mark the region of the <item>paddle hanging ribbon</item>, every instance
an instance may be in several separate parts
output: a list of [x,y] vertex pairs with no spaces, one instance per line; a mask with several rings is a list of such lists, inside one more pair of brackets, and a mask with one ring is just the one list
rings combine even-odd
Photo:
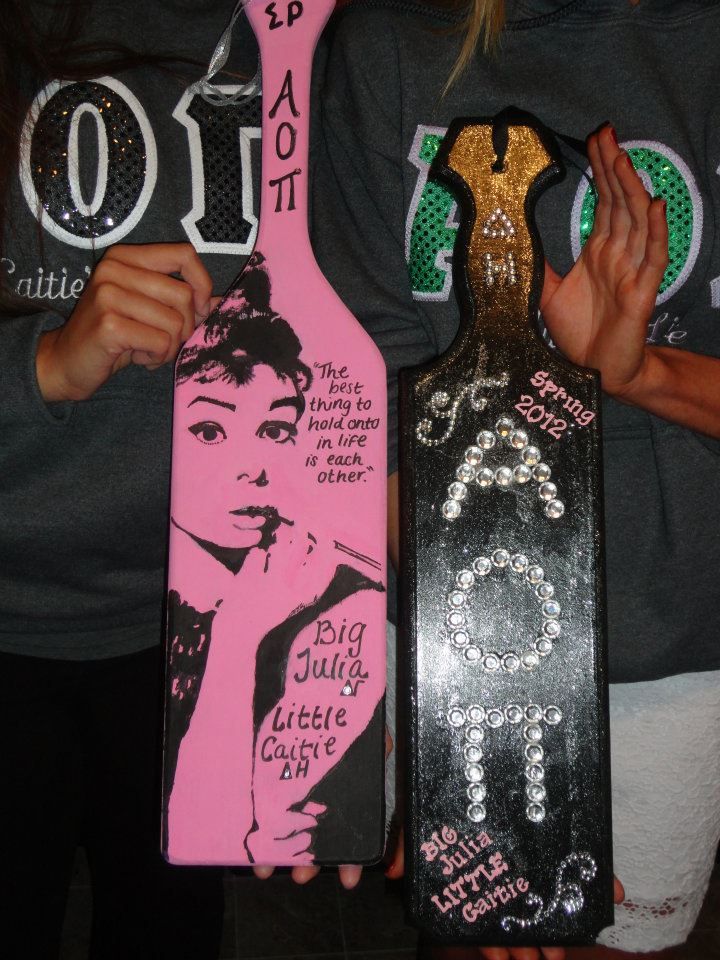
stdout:
[[445,177],[457,192],[464,213],[454,256],[455,285],[461,305],[461,326],[454,344],[438,361],[401,373],[401,478],[403,618],[410,683],[410,737],[406,860],[410,879],[409,904],[414,921],[434,938],[449,943],[528,944],[590,941],[612,918],[612,889],[602,551],[601,451],[598,374],[572,365],[543,342],[535,325],[543,272],[543,254],[531,215],[538,195],[563,174],[555,143],[535,119],[510,110],[492,121],[454,120],[440,149],[434,173]]
[[164,852],[174,863],[279,864],[366,862],[380,857],[383,841],[386,499],[386,377],[380,353],[323,278],[311,251],[307,229],[309,93],[312,57],[317,38],[333,6],[332,0],[272,2],[249,0],[245,9],[259,41],[263,87],[261,215],[255,251],[238,280],[182,350],[176,366],[171,504],[164,785]]

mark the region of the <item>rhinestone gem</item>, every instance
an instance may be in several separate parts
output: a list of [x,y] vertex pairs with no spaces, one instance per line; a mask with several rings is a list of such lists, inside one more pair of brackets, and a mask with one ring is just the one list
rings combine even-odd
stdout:
[[501,417],[497,422],[495,426],[496,433],[503,438],[508,437],[514,428],[513,422],[507,417]]
[[544,752],[543,748],[540,744],[530,743],[526,745],[524,753],[526,758],[531,764],[540,763],[544,756]]
[[489,653],[483,659],[483,669],[488,672],[495,672],[500,669],[501,664],[500,659],[495,653]]
[[526,578],[530,584],[539,584],[544,578],[544,571],[542,567],[538,565],[532,565],[527,569]]
[[458,608],[464,606],[467,598],[465,593],[461,591],[455,590],[448,595],[448,602],[451,607]]
[[421,437],[428,433],[432,428],[432,421],[428,419],[421,419],[416,428],[416,433]]
[[435,408],[441,409],[447,406],[450,400],[449,395],[444,391],[436,391],[431,398],[431,403]]
[[542,582],[536,587],[535,592],[539,599],[544,600],[551,598],[554,594],[554,588],[552,584],[546,581],[547,582]]
[[476,481],[481,487],[488,487],[492,485],[494,481],[495,475],[492,469],[484,467],[477,472]]
[[509,444],[516,449],[522,449],[528,445],[528,435],[524,430],[516,429],[511,432],[509,436]]
[[523,735],[526,740],[530,742],[539,742],[542,738],[542,729],[537,723],[531,723],[524,726]]
[[524,463],[528,465],[533,466],[540,461],[541,453],[539,449],[535,446],[526,446],[523,450],[521,455]]
[[456,469],[456,476],[457,480],[464,483],[468,483],[475,479],[476,473],[475,468],[465,461]]
[[543,716],[542,708],[536,704],[529,704],[525,710],[525,717],[530,722],[538,722]]
[[507,566],[510,560],[510,555],[508,551],[502,548],[494,551],[491,558],[493,565],[501,569]]
[[481,747],[475,744],[466,744],[463,749],[463,755],[466,761],[470,763],[475,763],[481,761],[483,757],[483,752]]
[[448,488],[448,493],[451,498],[455,500],[462,500],[466,498],[467,494],[467,488],[465,484],[459,481],[454,481]]
[[571,893],[567,893],[561,900],[562,909],[566,915],[571,916],[579,912],[584,907],[584,896],[580,893],[575,894]]
[[466,590],[474,585],[475,579],[472,571],[468,569],[463,569],[457,574],[456,583],[461,589]]
[[558,519],[564,515],[565,507],[562,501],[556,499],[550,501],[545,505],[544,512],[551,519]]
[[449,520],[455,520],[461,513],[461,508],[459,503],[455,500],[447,500],[442,507],[442,512],[444,517]]
[[465,768],[465,776],[468,781],[473,782],[477,782],[482,780],[484,776],[484,770],[481,764],[475,763],[467,764]]
[[477,704],[473,704],[467,707],[466,712],[468,719],[474,723],[482,723],[485,718],[485,711],[483,707]]
[[480,822],[486,818],[486,807],[481,803],[471,803],[467,809],[467,815],[469,820],[476,823]]
[[542,631],[545,636],[554,639],[558,637],[561,631],[560,623],[556,620],[547,620],[543,622]]
[[502,466],[495,471],[495,481],[498,486],[503,487],[507,487],[511,485],[513,481],[513,472],[511,468],[507,466]]
[[510,704],[505,709],[505,714],[507,721],[513,724],[518,723],[523,719],[523,712],[521,707],[516,704]]
[[476,466],[482,462],[483,456],[482,450],[477,446],[472,445],[466,449],[464,456],[465,461],[472,466]]
[[533,477],[540,483],[548,480],[551,475],[551,469],[546,463],[538,463],[533,470]]
[[553,725],[559,723],[562,718],[562,712],[556,705],[549,705],[544,712],[544,716],[547,723]]
[[476,645],[470,644],[465,648],[464,653],[466,659],[471,662],[475,662],[478,661],[481,655],[481,651]]
[[473,743],[481,743],[484,738],[484,732],[481,726],[473,724],[468,727],[465,733],[465,736],[467,740]]
[[492,728],[497,728],[503,725],[505,718],[504,713],[498,709],[492,709],[488,711],[487,710],[486,719],[487,724]]
[[523,573],[527,570],[529,563],[528,557],[523,554],[513,554],[510,560],[510,565],[513,570],[518,573]]
[[534,651],[527,651],[522,656],[522,664],[525,669],[530,670],[534,669],[539,664],[539,659],[538,654]]
[[459,707],[452,707],[448,712],[448,721],[451,726],[458,727],[462,726],[465,722],[465,713],[463,709]]
[[529,800],[536,802],[542,802],[546,797],[546,791],[544,786],[539,783],[529,783],[526,788],[526,794]]
[[477,443],[482,449],[487,450],[493,448],[496,442],[496,438],[492,432],[485,430],[478,433],[476,439]]
[[555,484],[551,482],[542,482],[538,489],[538,494],[541,499],[547,501],[552,500],[557,495],[557,488]]
[[532,803],[528,805],[526,812],[528,819],[533,822],[538,823],[544,820],[546,812],[544,805],[537,803]]
[[511,652],[503,656],[502,665],[504,670],[511,673],[516,672],[520,666],[520,658],[515,654]]
[[539,782],[544,780],[545,774],[544,767],[539,763],[528,763],[525,768],[525,775],[527,780],[533,782]]
[[465,616],[461,611],[453,610],[448,615],[446,619],[447,625],[452,628],[462,627],[465,623]]
[[520,464],[514,468],[513,475],[516,482],[520,484],[526,484],[532,477],[532,471],[530,467],[524,464]]
[[553,645],[551,640],[545,637],[542,637],[535,640],[533,645],[538,654],[542,657],[549,655],[552,651]]
[[452,642],[455,646],[460,648],[465,647],[469,644],[470,638],[467,632],[461,630],[453,633],[451,638]]
[[544,617],[552,619],[560,617],[561,609],[559,603],[554,599],[548,599],[542,603],[542,613]]
[[473,561],[472,566],[474,572],[479,576],[484,576],[488,574],[492,567],[490,559],[486,557],[478,557]]
[[487,789],[484,783],[480,782],[472,783],[467,789],[468,798],[474,801],[479,802],[484,800],[487,794]]

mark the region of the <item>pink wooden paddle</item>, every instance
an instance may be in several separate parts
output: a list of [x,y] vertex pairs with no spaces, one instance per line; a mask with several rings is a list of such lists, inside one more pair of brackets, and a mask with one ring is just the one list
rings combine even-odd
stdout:
[[260,45],[263,89],[261,217],[255,253],[222,302],[184,347],[176,367],[171,504],[163,825],[165,855],[173,863],[290,865],[317,862],[366,862],[379,858],[383,839],[383,698],[385,681],[386,405],[385,370],[379,352],[327,283],[314,260],[307,233],[309,94],[312,57],[317,38],[334,4],[331,0],[249,1],[245,8]]

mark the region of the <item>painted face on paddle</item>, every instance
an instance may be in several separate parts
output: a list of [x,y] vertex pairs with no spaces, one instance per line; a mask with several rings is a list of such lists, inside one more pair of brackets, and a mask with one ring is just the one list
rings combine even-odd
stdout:
[[280,524],[292,522],[277,502],[277,478],[283,472],[293,469],[293,456],[297,427],[304,406],[293,379],[279,375],[268,364],[256,363],[251,369],[247,382],[240,385],[221,376],[212,380],[194,377],[179,384],[176,389],[176,438],[188,475],[175,489],[173,521],[196,539],[222,548],[241,549],[269,546]]

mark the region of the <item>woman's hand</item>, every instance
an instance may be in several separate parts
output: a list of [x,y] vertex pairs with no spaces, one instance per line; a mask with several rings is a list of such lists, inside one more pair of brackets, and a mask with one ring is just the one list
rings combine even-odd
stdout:
[[[479,947],[475,948],[435,947],[432,951],[433,960],[470,960],[470,958],[483,958],[483,960],[565,960],[565,950],[561,947]],[[402,829],[399,833],[396,848],[388,862],[385,873],[389,879],[398,879],[404,875],[404,835]],[[625,899],[625,892],[619,880],[614,877],[614,901],[617,905]]]
[[[343,865],[338,868],[339,879],[342,886],[349,890],[357,886],[362,874],[362,865]],[[302,885],[314,879],[320,872],[321,868],[317,866],[292,867],[291,876],[294,882]],[[253,870],[259,878],[266,879],[271,875],[274,869],[273,867],[258,867]]]
[[679,348],[648,345],[646,341],[658,288],[667,264],[667,227],[663,200],[649,198],[626,153],[618,147],[612,128],[606,127],[588,140],[588,149],[599,197],[593,230],[576,264],[564,279],[559,277],[547,263],[541,310],[552,339],[571,361],[600,370],[603,389],[614,397],[664,419],[714,437],[720,437],[720,359]]
[[541,310],[550,335],[563,353],[574,363],[600,370],[603,390],[619,399],[631,401],[642,381],[647,363],[646,337],[659,286],[668,262],[668,236],[664,201],[650,198],[633,167],[628,154],[619,148],[612,127],[606,126],[588,139],[588,151],[597,190],[598,199],[593,230],[576,263],[566,277],[561,278],[546,263],[546,276],[541,302]]
[[39,387],[45,401],[86,400],[117,371],[133,363],[152,369],[174,360],[182,344],[210,311],[212,284],[208,273],[191,244],[118,245],[110,248],[96,267],[69,319],[64,325],[41,336],[38,346],[36,365]]
[[[359,883],[362,873],[362,865],[339,865],[338,872],[341,885],[346,889],[351,890]],[[321,867],[313,865],[304,865],[291,868],[291,877],[294,882],[301,885],[308,883],[320,873]],[[252,869],[259,879],[266,879],[271,876],[275,868],[271,866],[257,866]]]

